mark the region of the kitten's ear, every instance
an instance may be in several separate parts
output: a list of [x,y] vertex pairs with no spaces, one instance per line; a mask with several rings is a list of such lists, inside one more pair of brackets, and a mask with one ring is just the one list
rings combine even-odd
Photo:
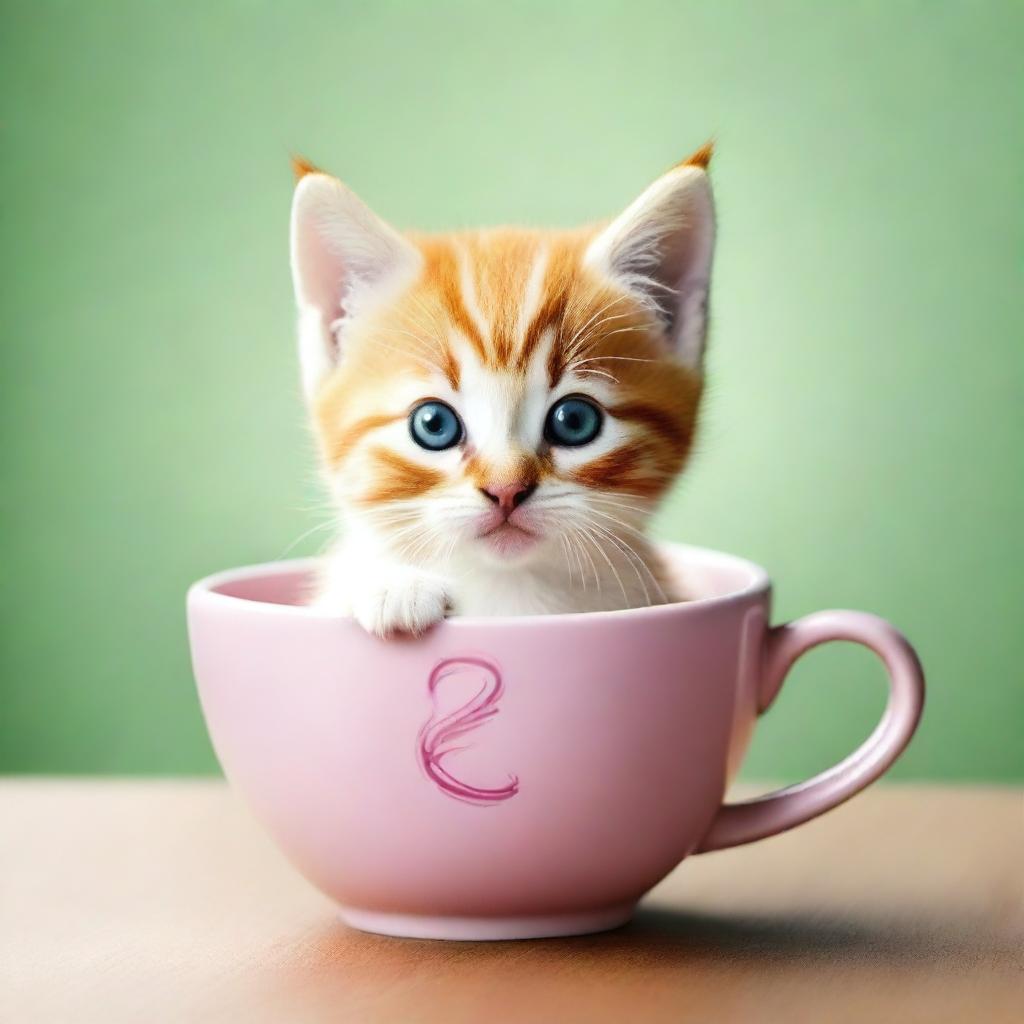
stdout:
[[291,218],[291,265],[295,294],[300,316],[299,337],[303,384],[307,397],[312,398],[323,379],[337,363],[343,349],[346,322],[368,304],[384,298],[416,276],[422,263],[417,249],[370,210],[357,196],[334,178],[315,169],[304,161],[296,160],[292,163],[299,179],[295,190]]
[[663,324],[673,350],[684,364],[698,371],[702,363],[707,325],[707,305],[715,232],[715,220],[711,188],[706,169],[711,157],[710,143],[658,179],[616,219],[596,237],[587,250],[586,262],[624,285],[648,303]]

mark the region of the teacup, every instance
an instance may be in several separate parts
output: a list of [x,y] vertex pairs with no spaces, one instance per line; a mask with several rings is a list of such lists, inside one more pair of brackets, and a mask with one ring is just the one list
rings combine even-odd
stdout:
[[[667,544],[662,553],[692,601],[633,610],[514,618],[451,618],[418,639],[377,640],[354,622],[301,605],[313,563],[288,562],[238,569],[201,580],[189,590],[188,611],[194,668],[207,724],[224,772],[298,869],[339,904],[343,920],[360,929],[396,935],[456,939],[506,939],[587,933],[626,923],[641,896],[688,856],[750,842],[804,823],[841,803],[877,779],[905,748],[919,721],[925,688],[920,663],[904,636],[879,617],[852,611],[819,612],[785,625],[770,627],[770,581],[764,569],[728,554]],[[801,653],[830,640],[856,641],[877,653],[889,672],[888,705],[874,733],[848,758],[807,782],[747,802],[723,805],[724,791],[740,765],[757,718],[774,700],[789,668]]]

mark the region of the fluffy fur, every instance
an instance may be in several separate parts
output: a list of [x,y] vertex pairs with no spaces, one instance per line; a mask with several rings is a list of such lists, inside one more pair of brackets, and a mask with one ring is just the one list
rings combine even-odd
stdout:
[[[502,229],[435,236],[404,235],[384,223],[338,180],[300,162],[291,223],[293,277],[298,307],[302,375],[326,480],[346,530],[326,562],[315,601],[356,619],[376,635],[422,631],[449,612],[489,616],[613,609],[672,600],[644,528],[658,501],[684,466],[693,440],[701,391],[714,220],[706,147],[666,173],[610,224],[567,232]],[[592,443],[561,448],[544,440],[545,417],[555,401],[584,395],[604,411],[603,427]],[[424,450],[410,436],[409,413],[426,399],[442,400],[458,413],[466,434],[461,444],[444,451]]]

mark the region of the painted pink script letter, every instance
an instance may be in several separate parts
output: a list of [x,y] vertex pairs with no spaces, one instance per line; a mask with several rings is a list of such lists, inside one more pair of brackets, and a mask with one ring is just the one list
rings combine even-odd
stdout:
[[[503,692],[501,675],[497,667],[486,659],[475,657],[443,659],[432,671],[427,682],[434,713],[421,730],[418,739],[418,755],[424,771],[443,793],[455,799],[483,805],[501,802],[515,796],[520,788],[517,776],[509,775],[509,782],[503,787],[491,789],[473,786],[456,778],[443,766],[443,760],[450,754],[466,749],[465,745],[451,746],[453,741],[484,724],[499,711],[498,703]],[[482,679],[482,686],[473,697],[451,713],[441,715],[438,708],[438,687],[444,680],[468,672]]]

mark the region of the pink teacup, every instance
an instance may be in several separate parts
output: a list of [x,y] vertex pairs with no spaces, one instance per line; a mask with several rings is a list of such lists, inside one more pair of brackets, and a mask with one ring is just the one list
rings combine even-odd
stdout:
[[[794,827],[840,804],[879,777],[903,750],[919,722],[924,688],[921,666],[906,639],[882,619],[852,611],[820,612],[786,625],[769,627],[770,582],[764,569],[724,553],[669,545],[664,556],[695,601],[627,611],[513,618],[448,620],[418,640],[380,641],[353,622],[299,605],[311,563],[289,562],[233,570],[205,579],[190,588],[188,610],[194,667],[209,731],[224,771],[296,866],[340,905],[343,918],[357,928],[396,935],[458,939],[508,939],[593,932],[625,923],[640,897],[688,855],[743,844]],[[723,805],[724,790],[742,760],[757,716],[772,703],[792,662],[805,651],[829,640],[851,640],[875,650],[887,667],[890,689],[887,709],[873,734],[851,756],[810,781],[745,803]]]

